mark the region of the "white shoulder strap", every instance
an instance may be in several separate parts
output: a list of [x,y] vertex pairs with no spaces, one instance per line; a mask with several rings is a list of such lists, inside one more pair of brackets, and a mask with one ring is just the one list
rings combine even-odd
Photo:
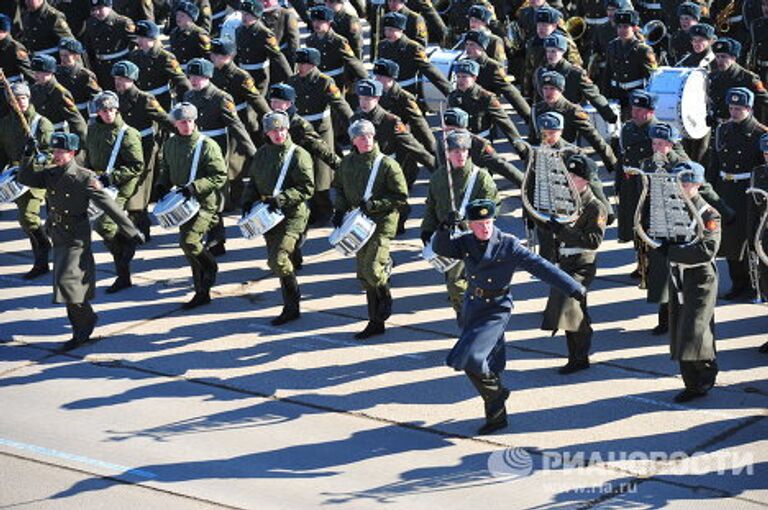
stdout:
[[42,117],[38,114],[35,114],[30,125],[30,136],[34,137],[36,134],[40,121]]
[[469,201],[475,184],[478,176],[479,172],[477,168],[473,168],[468,180],[467,184],[461,204],[459,210],[459,214],[461,218],[464,218],[467,205]]
[[287,175],[288,168],[292,159],[294,153],[296,149],[296,145],[294,143],[288,150],[283,161],[278,178],[271,196],[275,196],[281,192],[284,181]]
[[192,183],[196,178],[197,170],[198,172],[199,161],[203,145],[206,138],[204,135],[201,135],[194,149],[194,152],[190,170],[190,176],[187,184]]
[[113,172],[114,166],[121,147],[124,136],[128,128],[128,124],[124,124],[119,130],[114,144],[112,150],[105,172],[110,175]]
[[372,191],[373,186],[379,170],[381,163],[385,155],[380,153],[374,160],[373,167],[366,186],[363,196],[363,200],[367,200],[371,197]]

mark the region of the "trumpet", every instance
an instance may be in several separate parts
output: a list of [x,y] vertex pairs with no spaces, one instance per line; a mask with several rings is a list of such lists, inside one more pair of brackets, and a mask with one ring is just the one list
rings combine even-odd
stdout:
[[[634,228],[637,236],[647,245],[654,250],[662,245],[657,239],[676,241],[681,238],[685,239],[683,245],[687,246],[703,239],[705,228],[701,215],[689,197],[683,192],[682,181],[683,176],[692,172],[687,170],[673,174],[668,173],[663,167],[661,162],[657,160],[657,171],[653,173],[647,173],[638,168],[625,168],[625,173],[641,176],[643,186],[634,217]],[[651,201],[650,206],[649,233],[643,226],[643,214],[645,201],[650,196]],[[693,219],[694,232],[691,229],[691,219]]]
[[655,46],[665,38],[667,34],[667,27],[661,20],[651,20],[644,25],[641,32],[645,39],[647,44],[651,46]]
[[[562,151],[543,146],[533,147],[529,146],[529,155],[528,162],[521,186],[521,194],[522,204],[527,213],[533,218],[542,223],[548,223],[552,218],[561,223],[574,223],[582,211],[581,195],[572,180],[562,159]],[[535,179],[533,193],[533,205],[527,194],[532,175]]]

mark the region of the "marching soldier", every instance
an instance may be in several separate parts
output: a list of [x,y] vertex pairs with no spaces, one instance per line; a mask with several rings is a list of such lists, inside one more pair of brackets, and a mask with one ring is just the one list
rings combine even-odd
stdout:
[[[455,217],[462,222],[466,217],[466,207],[472,200],[487,199],[499,204],[498,192],[493,179],[486,169],[474,165],[470,155],[472,144],[471,134],[464,130],[453,130],[445,136],[448,161],[446,165],[439,168],[431,175],[426,202],[426,210],[421,225],[421,240],[426,245],[430,243],[433,235],[442,223],[449,222]],[[444,273],[449,300],[460,324],[463,299],[467,286],[463,263],[460,262]],[[448,190],[452,182],[453,190]],[[446,175],[451,172],[451,179]]]
[[491,142],[486,139],[468,131],[469,115],[463,110],[455,107],[446,109],[443,114],[443,132],[437,144],[438,149],[436,153],[438,166],[446,166],[444,150],[445,144],[444,138],[451,132],[457,130],[467,131],[470,135],[471,141],[469,156],[475,166],[485,168],[492,174],[499,174],[520,188],[524,174],[514,166],[504,157],[495,151]]
[[[582,208],[576,221],[571,225],[559,222],[555,217],[551,217],[547,227],[554,235],[558,253],[558,266],[586,289],[590,286],[596,274],[596,253],[603,240],[607,221],[607,212],[604,204],[591,193],[590,184],[596,177],[597,169],[593,160],[584,154],[574,154],[567,160],[566,167],[575,186],[581,197]],[[565,375],[589,368],[589,354],[593,332],[590,318],[586,305],[586,299],[574,299],[552,289],[545,309],[541,329],[555,332],[561,329],[565,331],[568,351],[568,363],[559,369],[559,373]]]
[[200,14],[200,9],[191,1],[181,1],[175,4],[173,19],[176,26],[171,30],[169,38],[170,46],[170,52],[175,55],[182,69],[186,70],[187,63],[194,58],[207,58],[210,50],[210,37],[207,31],[196,24]]
[[289,118],[285,112],[272,112],[263,117],[263,129],[269,139],[257,152],[247,170],[251,178],[243,196],[243,215],[247,216],[256,201],[266,204],[270,211],[281,211],[286,218],[264,234],[267,247],[269,268],[279,277],[283,298],[283,309],[279,316],[270,321],[272,325],[280,325],[299,318],[300,289],[296,278],[293,255],[306,228],[309,215],[307,204],[314,190],[312,159],[308,152],[293,142],[289,133]]
[[[12,22],[8,16],[0,14],[0,67],[4,72],[10,83],[23,80],[28,81],[33,81],[33,74],[30,67],[29,55],[27,50],[23,44],[13,38],[11,34]],[[0,108],[4,107],[0,103]]]
[[[17,113],[13,111],[0,119],[0,169],[9,166],[19,166],[23,159],[23,150],[28,137],[34,137],[39,151],[47,152],[53,127],[50,121],[36,112],[34,106],[30,101],[30,88],[25,82],[17,82],[11,85],[11,92],[15,97],[18,105],[29,126],[31,133],[27,134],[23,127]],[[26,280],[30,280],[49,272],[49,257],[50,243],[40,218],[40,210],[45,198],[45,189],[32,188],[15,200],[18,210],[18,220],[21,227],[30,240],[34,259],[33,267],[22,277]]]
[[470,31],[478,31],[488,35],[488,43],[485,48],[485,52],[489,58],[499,63],[505,70],[508,61],[507,52],[508,42],[504,39],[491,31],[490,26],[494,19],[494,15],[492,11],[483,5],[476,4],[471,6],[468,11],[469,27]]
[[456,82],[457,88],[448,95],[448,106],[457,107],[466,111],[469,115],[469,131],[483,137],[489,137],[493,125],[501,130],[518,153],[524,150],[520,135],[516,127],[503,108],[496,95],[480,87],[476,82],[479,71],[479,64],[472,60],[460,60],[453,63],[453,71],[456,76]]
[[96,75],[82,64],[82,57],[84,50],[82,44],[75,39],[65,38],[60,41],[60,47],[59,56],[60,64],[57,68],[55,75],[58,82],[65,88],[72,93],[76,106],[83,118],[87,121],[89,117],[88,104],[102,90],[97,81]]
[[214,39],[211,44],[211,59],[214,65],[213,75],[211,81],[215,86],[231,95],[235,104],[235,108],[251,139],[257,145],[262,141],[259,124],[264,115],[271,111],[265,99],[256,87],[255,82],[251,75],[234,64],[234,57],[236,53],[236,47],[234,42],[228,39]]
[[[72,34],[76,39],[81,40],[84,34],[86,22],[90,15],[90,0],[49,0],[50,5],[64,14],[67,23]],[[5,3],[11,4],[16,2],[10,1]],[[19,1],[19,3],[26,3]]]
[[442,74],[428,59],[423,46],[404,35],[407,20],[406,16],[396,12],[390,12],[385,15],[382,20],[385,38],[378,43],[377,58],[385,58],[397,62],[400,67],[399,76],[399,83],[402,88],[418,96],[420,88],[419,83],[421,74],[428,79],[438,90],[447,96],[451,90],[451,85]]
[[[768,266],[758,257],[754,242],[761,218],[768,205],[764,196],[760,194],[751,194],[748,203],[747,215],[748,223],[748,253],[752,283],[758,299],[765,300],[768,296]],[[768,134],[763,134],[760,139],[760,148],[763,153],[764,162],[753,169],[750,187],[768,192]],[[768,249],[766,235],[767,230],[762,232],[761,240],[764,250]]]
[[574,42],[564,30],[558,27],[562,19],[562,13],[554,8],[547,6],[537,10],[535,15],[536,27],[536,33],[526,43],[526,54],[523,92],[526,97],[534,97],[533,79],[535,70],[545,63],[544,39],[556,33],[567,39],[568,45],[565,58],[574,65],[582,65],[581,57]]
[[747,59],[748,67],[759,75],[761,81],[765,82],[768,77],[768,43],[763,34],[766,34],[768,30],[768,2],[761,2],[761,12],[762,16],[752,21],[750,28],[751,38],[751,48]]
[[[565,87],[565,78],[556,71],[547,71],[540,76],[540,90],[543,100],[535,104],[532,109],[532,120],[542,113],[554,111],[563,115],[565,122],[563,138],[569,142],[574,143],[578,135],[583,136],[595,150],[605,164],[607,170],[612,173],[618,162],[611,148],[597,131],[591,122],[588,115],[580,105],[571,102],[564,98],[562,94]],[[529,138],[533,141],[538,140],[539,127],[533,122],[529,132]],[[610,205],[606,204],[610,209]]]
[[518,89],[512,83],[513,77],[507,75],[502,64],[488,57],[487,50],[490,40],[487,33],[479,30],[471,30],[464,35],[464,45],[466,57],[478,63],[479,69],[476,81],[479,86],[499,96],[504,96],[524,121],[528,122],[530,118],[530,107]]
[[438,13],[432,0],[408,0],[406,3],[407,7],[419,14],[423,17],[427,27],[428,42],[435,45],[442,46],[445,40],[447,32],[447,28],[440,14]]
[[603,84],[600,88],[608,98],[619,100],[622,106],[623,118],[628,117],[629,95],[635,89],[643,89],[646,85],[651,74],[657,67],[656,56],[651,47],[640,41],[636,35],[635,31],[639,23],[639,17],[637,11],[627,10],[622,10],[615,13],[614,18],[617,28],[617,38],[609,43],[606,53],[606,66]]
[[266,94],[269,84],[285,80],[293,73],[285,55],[281,51],[274,33],[266,27],[261,18],[264,12],[264,6],[261,0],[242,0],[239,5],[239,9],[242,14],[242,24],[236,31],[237,59],[238,67],[249,72],[253,78],[260,93]]
[[606,122],[613,124],[618,121],[618,117],[611,107],[607,100],[601,93],[597,86],[589,77],[584,69],[569,62],[563,58],[567,47],[567,41],[560,34],[554,34],[544,40],[545,53],[546,60],[544,65],[537,69],[534,78],[535,89],[537,98],[541,97],[540,89],[541,83],[541,78],[544,73],[554,71],[563,76],[565,81],[562,95],[569,101],[576,104],[583,104],[588,101],[597,111]]
[[585,60],[589,60],[593,54],[592,41],[598,28],[609,21],[607,14],[607,4],[602,0],[576,0],[575,7],[574,16],[583,17],[585,26],[581,38],[576,42]]
[[[213,74],[213,65],[210,61],[202,59],[194,59],[188,63],[187,72],[193,89],[185,94],[184,101],[196,106],[195,120],[201,135],[209,137],[218,143],[225,158],[229,155],[229,139],[233,140],[233,147],[248,160],[255,154],[256,149],[237,113],[235,103],[231,96],[214,85],[210,81]],[[234,196],[241,190],[242,174],[242,167],[228,164],[228,186],[224,188],[224,195],[229,206],[239,202],[239,196]],[[225,244],[226,240],[223,219],[220,214],[217,222],[210,230],[207,245],[214,257],[226,254]]]
[[[408,186],[415,182],[419,169],[417,163],[421,163],[431,172],[435,167],[435,156],[422,145],[416,139],[399,117],[387,111],[379,104],[383,91],[382,83],[375,80],[367,79],[358,82],[356,87],[359,103],[359,108],[353,116],[351,121],[362,120],[367,120],[373,123],[376,129],[376,139],[382,152],[386,154],[392,154],[400,165]],[[410,207],[407,203],[401,205],[397,226],[398,235],[404,232],[404,226],[410,212]]]
[[[287,82],[295,91],[295,104],[297,112],[303,119],[309,122],[328,147],[335,148],[334,130],[332,120],[332,113],[338,121],[340,126],[347,126],[353,113],[351,108],[343,96],[334,79],[318,70],[321,60],[321,54],[317,49],[312,47],[298,49],[296,56],[298,73],[290,78]],[[314,157],[314,172],[315,192],[310,205],[311,209],[310,224],[324,225],[330,220],[332,213],[330,190],[333,179],[333,166],[328,164],[328,156],[322,155],[322,151],[316,152],[310,151]],[[291,134],[295,143],[302,143]]]
[[140,71],[137,86],[156,98],[165,110],[169,109],[171,104],[171,89],[176,98],[181,98],[190,89],[190,85],[175,55],[164,49],[160,41],[160,29],[153,21],[145,20],[137,22],[135,31],[137,48],[129,53],[127,59],[134,63]]
[[[386,0],[388,12],[398,13],[406,17],[406,22],[404,28],[404,35],[422,46],[427,46],[428,36],[427,26],[423,17],[418,13],[408,8],[404,0]],[[383,35],[376,32],[376,11],[370,12],[368,20],[372,28],[370,36],[373,44],[378,44]]]
[[83,42],[87,50],[90,64],[95,73],[102,88],[108,88],[112,82],[111,69],[113,64],[127,55],[132,47],[132,41],[135,31],[135,26],[132,20],[115,12],[112,8],[112,0],[91,0],[91,16],[86,22],[86,28],[83,38]]
[[669,260],[670,282],[670,347],[672,359],[678,361],[685,389],[674,397],[675,402],[683,403],[704,396],[714,385],[718,369],[714,333],[714,310],[717,298],[718,276],[715,261],[721,242],[720,216],[699,193],[698,189],[705,181],[704,168],[696,162],[686,162],[678,165],[674,170],[693,172],[682,177],[683,190],[699,212],[704,226],[702,238],[693,243],[677,244],[662,243],[661,249]]
[[677,15],[679,22],[679,28],[673,32],[669,39],[670,59],[670,63],[676,66],[678,62],[684,58],[693,51],[692,44],[692,36],[690,29],[699,23],[701,16],[701,8],[698,4],[691,2],[684,2],[677,7]]
[[462,34],[466,33],[469,28],[469,22],[468,17],[469,9],[474,5],[482,5],[493,12],[493,6],[488,0],[437,0],[434,6],[437,11],[445,22],[446,28],[444,41],[445,47],[450,47],[454,46]]
[[[383,154],[375,140],[376,128],[369,120],[356,120],[350,127],[348,133],[353,145],[353,151],[344,157],[334,179],[335,198],[333,223],[336,228],[341,226],[346,213],[354,209],[358,209],[376,223],[376,228],[371,238],[356,254],[357,276],[366,292],[369,322],[363,330],[355,335],[356,339],[364,339],[385,333],[385,321],[391,316],[392,302],[389,281],[392,263],[390,256],[390,243],[395,235],[399,209],[408,199],[407,187],[403,173],[395,160]],[[373,182],[369,194],[364,194],[369,180]]]
[[158,196],[164,196],[172,186],[179,187],[183,195],[188,198],[194,196],[200,204],[200,210],[194,217],[180,226],[180,245],[192,269],[195,293],[192,299],[183,305],[183,309],[190,309],[210,303],[210,290],[215,283],[218,267],[215,259],[202,242],[207,231],[216,223],[221,204],[221,190],[225,185],[227,177],[226,164],[218,143],[198,131],[195,122],[197,118],[197,108],[190,103],[182,102],[171,111],[170,118],[174,124],[177,133],[166,141],[163,147],[162,169],[158,184]]
[[726,99],[729,106],[730,120],[721,124],[715,129],[710,152],[710,164],[707,175],[707,181],[713,183],[715,190],[736,213],[732,221],[727,222],[723,231],[719,254],[727,259],[732,289],[722,297],[728,300],[739,299],[749,288],[749,281],[746,249],[747,245],[747,202],[745,193],[752,175],[752,169],[762,163],[763,157],[759,141],[761,136],[768,131],[767,127],[757,121],[752,113],[755,95],[748,89],[743,87],[735,87],[728,91]]
[[[297,98],[296,93],[292,86],[285,84],[276,84],[271,87],[269,99],[272,110],[285,112],[290,118],[289,133],[293,142],[307,150],[315,162],[320,161],[331,170],[327,175],[314,169],[315,177],[333,181],[333,171],[338,169],[341,159],[333,150],[333,146],[328,144],[325,140],[306,119],[298,114],[294,104]],[[332,214],[332,205],[329,206],[331,200],[329,189],[322,192],[317,191],[309,202],[310,212],[308,224],[315,224],[319,226],[324,226],[330,221]],[[293,253],[295,269],[301,269],[303,259],[301,251],[306,236],[302,235]],[[318,199],[318,193],[323,195]]]
[[[334,18],[334,12],[326,6],[315,6],[310,11],[311,24],[313,32],[306,38],[305,43],[307,47],[316,49],[320,52],[321,58],[319,69],[322,73],[333,78],[341,92],[346,95],[348,85],[352,84],[358,80],[367,78],[368,74],[366,69],[361,60],[357,57],[346,39],[334,31],[331,25]],[[334,121],[334,125],[340,125]]]
[[472,231],[453,239],[450,234],[451,224],[445,225],[435,235],[433,249],[439,255],[463,260],[468,284],[462,311],[462,330],[458,340],[447,357],[446,363],[456,370],[463,370],[484,401],[485,423],[478,430],[478,435],[488,435],[508,425],[505,402],[511,392],[502,384],[502,373],[506,365],[505,332],[511,315],[512,301],[510,282],[515,271],[520,267],[569,296],[584,302],[587,290],[560,269],[523,247],[517,238],[501,231],[493,225],[497,207],[492,200],[471,201],[467,208],[468,227]]
[[605,78],[606,59],[607,49],[609,45],[617,36],[617,28],[615,20],[615,13],[621,10],[632,9],[628,0],[605,0],[605,5],[607,20],[601,24],[597,25],[592,32],[592,51],[588,58],[587,71],[591,79],[602,86],[606,83]]
[[[186,0],[190,4],[196,9],[197,14],[192,17],[195,24],[208,34],[212,34],[212,11],[211,0]],[[179,18],[172,15],[166,24],[166,31],[173,31],[179,24]],[[178,9],[183,0],[168,0],[173,9]],[[191,12],[188,7],[184,7],[185,11]],[[159,0],[153,0],[156,2]],[[154,8],[157,10],[157,6]]]
[[53,243],[54,282],[54,302],[66,304],[68,318],[72,326],[73,338],[63,345],[63,350],[70,350],[89,343],[98,318],[89,303],[95,294],[95,266],[91,245],[91,233],[87,212],[91,201],[116,223],[125,237],[135,244],[143,242],[142,237],[119,207],[108,195],[94,173],[76,164],[75,155],[81,146],[77,135],[70,133],[55,133],[51,136],[52,164],[40,169],[33,168],[30,163],[23,164],[18,176],[19,182],[31,187],[41,188],[47,190],[48,212],[47,228]]
[[173,132],[173,127],[164,108],[154,96],[137,88],[136,83],[140,76],[139,68],[132,61],[120,61],[113,66],[112,74],[118,99],[120,113],[125,123],[137,130],[141,138],[144,161],[144,170],[139,178],[136,191],[126,204],[129,216],[148,242],[150,238],[150,228],[151,222],[147,212],[147,207],[151,199],[151,195],[157,175],[157,158],[159,150],[159,142],[165,133]]
[[31,99],[37,111],[52,122],[55,131],[63,131],[68,130],[84,138],[86,131],[86,124],[78,110],[71,93],[58,83],[54,75],[56,68],[56,61],[51,55],[41,55],[33,58],[31,66],[35,76],[35,82],[31,88]]
[[[263,0],[264,11],[261,17],[262,21],[267,28],[272,31],[280,49],[286,58],[290,68],[293,68],[295,61],[295,53],[298,49],[300,45],[300,38],[297,18],[292,9],[281,6],[278,0]],[[278,74],[272,77],[272,83],[284,82],[292,73],[282,76]]]
[[33,56],[42,55],[55,55],[59,50],[59,43],[61,39],[74,37],[63,13],[50,5],[46,0],[26,0],[26,9],[22,16],[22,30],[20,40]]
[[334,30],[340,35],[347,39],[353,50],[355,55],[358,59],[362,60],[364,47],[363,32],[359,17],[349,12],[345,9],[343,0],[326,0],[324,4],[335,12],[332,24]]
[[727,99],[727,93],[729,89],[739,87],[748,88],[757,100],[757,107],[755,113],[759,120],[763,120],[763,115],[768,115],[768,94],[763,83],[758,76],[740,65],[737,61],[741,53],[741,43],[731,38],[720,38],[712,46],[715,57],[716,66],[710,73],[708,77],[708,89],[709,113],[708,122],[712,127],[718,122],[725,122],[730,118],[729,105]]
[[[94,170],[102,186],[116,188],[118,192],[115,200],[121,209],[125,209],[126,203],[136,192],[138,183],[144,172],[144,156],[139,132],[125,123],[118,111],[118,98],[114,92],[108,91],[100,94],[93,100],[93,109],[96,113],[96,118],[90,126],[85,143],[85,166]],[[118,225],[108,216],[103,215],[95,224],[95,229],[103,239],[114,260],[117,276],[116,280],[105,290],[109,295],[132,286],[130,264],[134,256],[136,245],[132,239],[121,234]]]
[[678,67],[698,67],[710,70],[716,57],[712,51],[711,47],[716,38],[714,27],[706,23],[698,23],[688,28],[688,34],[690,38],[690,43],[691,49],[678,60],[674,65]]
[[136,22],[147,20],[154,20],[154,4],[152,0],[114,0],[114,4],[113,7],[116,12],[129,18]]

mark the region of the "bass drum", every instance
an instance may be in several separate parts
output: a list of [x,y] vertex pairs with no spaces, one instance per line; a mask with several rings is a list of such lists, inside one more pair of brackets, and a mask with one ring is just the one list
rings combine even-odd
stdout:
[[[446,77],[449,82],[454,83],[454,77],[451,69],[454,62],[458,60],[463,54],[463,50],[448,50],[440,48],[436,46],[431,46],[426,49],[427,56],[432,64]],[[446,102],[448,98],[428,80],[422,81],[422,93],[425,103],[430,111],[436,112],[440,110],[440,104]]]
[[658,120],[672,124],[685,138],[694,139],[701,139],[709,133],[710,129],[706,122],[707,110],[707,71],[700,68],[688,68],[660,67],[652,76],[647,88],[648,92],[657,96],[657,102],[655,112]]

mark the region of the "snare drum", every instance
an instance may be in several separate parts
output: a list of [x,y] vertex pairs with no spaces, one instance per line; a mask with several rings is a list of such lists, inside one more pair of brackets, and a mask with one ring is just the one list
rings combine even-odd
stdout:
[[366,244],[373,234],[376,228],[376,223],[358,209],[354,209],[346,214],[341,227],[335,229],[331,234],[329,238],[330,244],[338,251],[345,256],[353,256]]
[[29,188],[17,181],[17,175],[18,167],[11,167],[0,173],[0,203],[6,203],[13,202],[24,194]]
[[590,121],[595,127],[598,132],[605,141],[610,143],[611,139],[618,135],[621,125],[621,108],[618,101],[609,101],[609,105],[611,109],[616,115],[617,120],[613,123],[608,123],[598,112],[595,107],[588,103],[583,105],[582,106],[585,112],[589,115]]
[[707,73],[705,69],[699,68],[685,68],[661,67],[653,73],[647,91],[657,96],[655,114],[658,120],[672,124],[684,137],[692,139],[701,139],[709,133],[710,127],[706,125],[707,107]]
[[171,229],[182,225],[190,220],[199,212],[200,208],[199,203],[195,197],[185,198],[179,190],[173,190],[164,196],[155,206],[152,213],[157,219],[160,225],[166,229]]
[[[99,219],[105,212],[102,210],[93,203],[94,202],[90,200],[88,208],[88,217],[91,222],[95,221]],[[114,201],[117,197],[118,193],[118,189],[112,186],[107,187],[103,189],[109,196]]]
[[459,260],[441,256],[435,253],[433,247],[434,234],[429,242],[422,250],[422,258],[429,262],[435,270],[441,273],[445,273],[454,267],[459,263]]
[[285,216],[281,211],[277,210],[273,212],[269,210],[268,204],[261,203],[254,206],[249,213],[238,221],[238,226],[242,234],[246,239],[251,240],[267,232],[284,220]]
[[[440,48],[436,46],[429,46],[426,51],[431,64],[435,66],[446,78],[449,82],[453,83],[454,79],[452,68],[453,63],[463,55],[463,50],[448,50]],[[448,99],[429,80],[422,82],[422,94],[427,107],[432,111],[439,111],[441,103],[445,103]]]

